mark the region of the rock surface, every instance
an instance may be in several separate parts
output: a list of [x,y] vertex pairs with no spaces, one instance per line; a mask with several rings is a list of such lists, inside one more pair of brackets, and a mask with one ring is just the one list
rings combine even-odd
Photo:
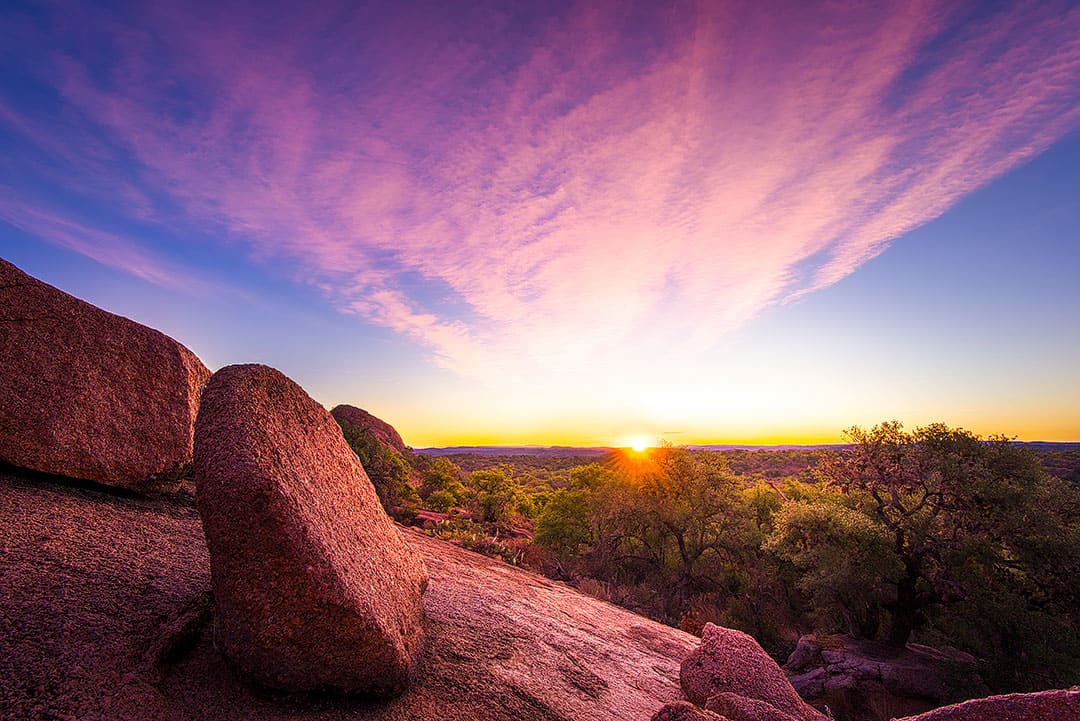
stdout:
[[347,404],[341,404],[332,409],[331,413],[336,420],[344,427],[359,431],[370,431],[376,439],[400,453],[405,451],[406,447],[400,435],[393,426],[366,411]]
[[779,710],[771,704],[764,701],[749,698],[731,693],[720,693],[709,699],[704,708],[720,715],[731,721],[798,721],[795,717]]
[[683,702],[674,702],[666,705],[652,717],[651,721],[731,721],[713,712],[701,709],[691,703]]
[[23,468],[135,490],[162,490],[172,488],[191,462],[194,421],[202,388],[211,374],[197,357],[181,344],[157,331],[92,306],[27,275],[13,265],[0,260],[0,460]]
[[983,698],[937,709],[899,721],[1075,721],[1080,718],[1080,686],[1067,690],[1056,690],[1025,694],[1013,694]]
[[381,721],[644,721],[664,704],[679,699],[678,668],[697,640],[682,631],[658,624],[538,576],[414,532],[403,532],[408,543],[423,557],[431,575],[425,598],[425,632],[415,681],[405,693],[389,701],[281,696],[253,690],[239,680],[216,649],[207,595],[210,588],[209,558],[196,511],[183,497],[128,498],[0,474],[0,719],[118,721],[181,719],[188,721],[343,721],[351,719]]
[[292,381],[274,369],[259,365],[234,365],[215,372],[206,388],[195,428],[196,497],[209,548],[216,613],[215,629],[219,646],[236,668],[264,686],[291,691],[322,690],[383,695],[398,693],[407,686],[421,638],[421,594],[428,577],[423,562],[406,543],[383,510],[368,477],[329,413]]
[[958,651],[937,649],[916,644],[899,649],[880,643],[840,636],[823,637],[803,636],[783,668],[791,674],[790,682],[804,699],[850,718],[883,718],[914,714],[964,699],[983,696],[989,692],[978,673],[976,658]]
[[825,721],[826,717],[806,704],[791,686],[783,672],[752,637],[739,631],[719,627],[710,623],[705,625],[699,647],[683,661],[680,672],[680,682],[686,697],[695,705],[704,706],[711,697],[727,692],[766,702],[801,721]]

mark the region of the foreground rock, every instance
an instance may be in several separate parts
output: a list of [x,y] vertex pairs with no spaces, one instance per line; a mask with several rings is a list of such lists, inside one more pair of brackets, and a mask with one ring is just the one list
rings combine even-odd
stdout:
[[645,721],[662,705],[679,699],[678,663],[694,648],[696,638],[574,591],[566,586],[411,531],[402,532],[406,542],[422,556],[431,574],[425,597],[425,641],[421,646],[415,681],[405,693],[389,701],[275,696],[242,684],[216,648],[212,620],[204,621],[210,584],[209,561],[198,515],[179,498],[120,498],[89,490],[46,484],[0,474],[0,719],[27,719],[241,721],[347,721]]
[[366,474],[329,413],[282,373],[262,365],[235,365],[215,372],[206,388],[195,431],[196,497],[210,551],[218,644],[235,667],[264,686],[291,691],[327,689],[349,693],[394,694],[406,688],[421,638],[421,596],[427,577],[423,562],[402,538],[382,508]]
[[1075,721],[1080,718],[1080,688],[1057,690],[1026,694],[1012,694],[978,699],[934,710],[902,721]]
[[681,686],[688,699],[697,706],[704,707],[713,696],[726,693],[766,702],[782,712],[800,721],[825,721],[826,717],[807,705],[795,691],[780,668],[750,635],[734,630],[720,627],[710,623],[705,625],[699,647],[683,661],[680,673]]
[[357,432],[370,432],[378,441],[399,453],[403,453],[406,448],[404,441],[393,426],[362,409],[346,404],[335,406],[331,413],[342,427]]
[[0,461],[36,471],[66,476],[134,490],[161,490],[173,487],[192,461],[193,426],[201,391],[211,374],[193,353],[164,334],[95,307],[31,277],[0,258]]
[[731,721],[720,716],[713,712],[701,709],[688,702],[676,702],[665,705],[652,717],[651,721]]
[[749,698],[731,693],[722,693],[711,697],[705,705],[705,709],[715,713],[731,721],[797,721],[796,717],[781,711],[771,704],[761,700]]
[[802,698],[820,706],[826,706],[842,717],[875,719],[914,714],[965,699],[984,696],[990,692],[978,674],[976,658],[956,650],[941,650],[916,644],[899,649],[885,644],[842,636],[815,637],[803,636],[783,668],[791,674],[790,681]]

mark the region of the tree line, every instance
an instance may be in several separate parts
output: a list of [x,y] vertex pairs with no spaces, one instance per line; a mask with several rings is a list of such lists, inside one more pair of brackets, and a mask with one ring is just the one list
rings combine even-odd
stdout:
[[406,524],[425,511],[430,533],[545,574],[657,620],[697,633],[709,621],[746,631],[781,659],[802,632],[843,633],[899,646],[911,641],[962,648],[982,660],[984,677],[995,691],[1027,690],[1080,683],[1080,492],[1075,484],[1048,472],[1038,454],[998,436],[987,439],[939,423],[910,431],[892,422],[846,431],[848,445],[839,449],[717,452],[664,447],[643,454],[615,453],[602,463],[515,463],[496,458],[468,473],[450,459],[397,453],[362,433],[346,434],[390,513]]

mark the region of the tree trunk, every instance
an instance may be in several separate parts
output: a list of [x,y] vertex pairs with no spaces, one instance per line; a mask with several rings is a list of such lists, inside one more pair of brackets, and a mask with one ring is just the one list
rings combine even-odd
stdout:
[[916,587],[919,576],[917,564],[907,562],[905,575],[898,582],[896,600],[889,607],[892,617],[887,636],[888,643],[897,647],[905,647],[914,628],[920,606]]

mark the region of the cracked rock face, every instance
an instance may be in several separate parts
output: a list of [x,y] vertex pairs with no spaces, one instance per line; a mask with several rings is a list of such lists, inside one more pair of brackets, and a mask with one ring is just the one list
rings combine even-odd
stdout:
[[35,279],[0,258],[0,452],[0,459],[14,466],[139,491],[172,489],[191,462],[194,424],[201,391],[211,373],[190,350],[160,332],[102,310]]
[[27,478],[0,471],[0,719],[78,719],[82,721],[580,721],[645,721],[660,707],[679,698],[678,664],[697,644],[697,639],[547,579],[414,531],[400,531],[407,544],[423,557],[431,577],[424,599],[424,631],[416,677],[406,692],[390,700],[272,694],[243,682],[223,657],[212,608],[203,605],[210,589],[210,563],[199,517],[187,495],[139,497]]
[[421,637],[421,595],[428,576],[424,565],[382,509],[369,479],[329,413],[282,373],[262,365],[229,366],[215,373],[206,389],[195,430],[196,498],[209,548],[218,643],[235,668],[261,685],[288,691],[328,690],[384,696],[399,693],[408,685]]

